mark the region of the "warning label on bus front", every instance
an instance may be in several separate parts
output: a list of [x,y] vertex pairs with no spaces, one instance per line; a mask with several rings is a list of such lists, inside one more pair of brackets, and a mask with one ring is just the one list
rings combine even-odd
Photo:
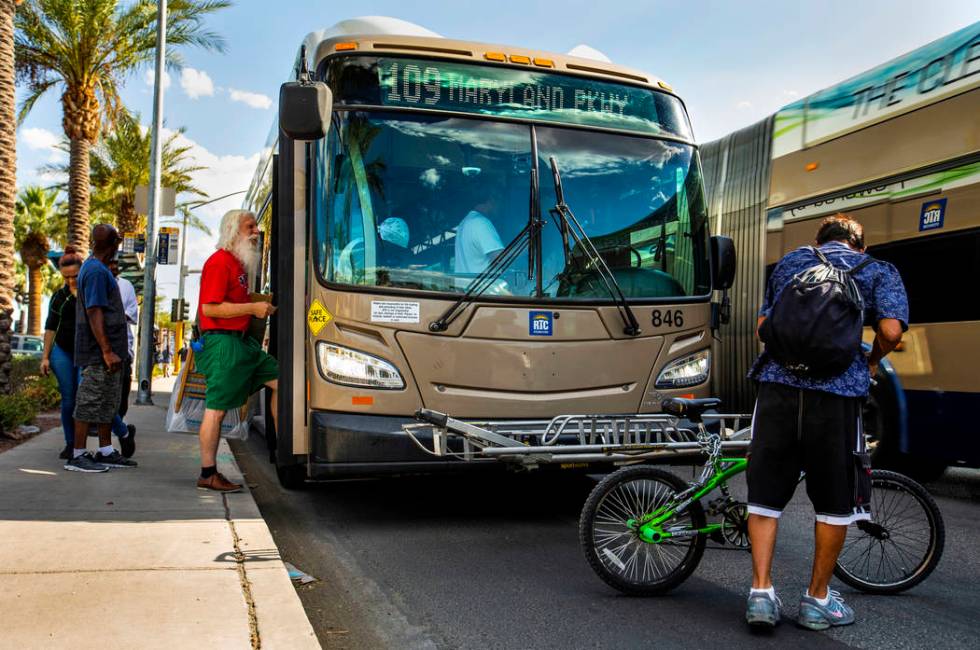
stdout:
[[371,306],[371,322],[398,323],[420,323],[420,304],[416,302],[384,301],[372,301]]

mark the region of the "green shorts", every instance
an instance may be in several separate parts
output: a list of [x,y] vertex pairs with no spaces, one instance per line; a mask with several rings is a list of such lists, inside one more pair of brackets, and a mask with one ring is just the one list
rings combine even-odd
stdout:
[[194,354],[196,370],[206,377],[206,409],[226,411],[238,408],[245,404],[250,395],[262,388],[265,383],[278,378],[279,372],[278,362],[263,350],[255,340],[249,337],[221,334],[204,334],[204,349]]

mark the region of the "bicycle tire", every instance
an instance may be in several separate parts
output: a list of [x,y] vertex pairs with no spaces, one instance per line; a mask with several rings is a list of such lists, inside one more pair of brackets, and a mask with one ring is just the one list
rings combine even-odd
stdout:
[[[687,488],[687,484],[675,475],[651,466],[640,465],[621,469],[605,477],[591,492],[583,508],[579,526],[580,542],[590,567],[607,584],[625,594],[633,596],[647,596],[665,593],[679,585],[690,576],[699,564],[705,548],[705,538],[701,534],[690,537],[688,542],[681,546],[685,551],[679,562],[671,569],[658,576],[628,576],[627,566],[639,567],[638,555],[643,554],[645,570],[651,564],[650,555],[658,556],[653,560],[675,557],[662,550],[669,545],[644,542],[626,524],[626,518],[637,518],[650,510],[650,503],[659,503]],[[598,522],[607,535],[616,535],[623,540],[622,549],[628,546],[634,553],[631,562],[622,562],[607,546],[603,546],[596,538],[598,517],[605,517]],[[705,514],[699,501],[691,503],[679,523],[689,518],[691,527],[700,528],[705,525]],[[652,482],[663,488],[651,494],[652,485],[645,485],[641,492],[638,484],[632,495],[642,503],[634,503],[629,514],[624,508],[629,483]],[[613,496],[620,499],[620,505],[607,505],[607,500]],[[654,501],[646,501],[649,495]]]
[[924,487],[909,477],[888,470],[872,470],[872,524],[867,531],[859,525],[850,526],[842,551],[834,570],[835,576],[851,587],[873,594],[895,594],[910,589],[925,580],[937,566],[942,556],[945,540],[945,528],[941,513],[935,501]]

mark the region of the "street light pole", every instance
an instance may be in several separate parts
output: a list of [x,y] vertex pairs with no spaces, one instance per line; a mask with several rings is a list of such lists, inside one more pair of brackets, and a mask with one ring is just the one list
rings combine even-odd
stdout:
[[138,349],[138,388],[135,404],[140,405],[152,405],[151,389],[153,362],[153,329],[155,313],[155,279],[157,227],[160,205],[160,184],[162,156],[161,137],[163,114],[163,93],[162,80],[165,57],[167,0],[158,0],[157,41],[154,81],[154,95],[150,176],[146,239],[146,259],[144,273],[143,307],[140,317],[140,337]]

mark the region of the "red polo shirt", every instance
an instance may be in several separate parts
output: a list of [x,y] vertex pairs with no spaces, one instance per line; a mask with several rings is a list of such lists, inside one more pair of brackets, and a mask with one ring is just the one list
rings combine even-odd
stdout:
[[230,330],[245,331],[250,323],[251,316],[247,315],[231,318],[213,318],[205,316],[202,309],[203,304],[234,303],[250,303],[247,274],[239,259],[226,250],[220,249],[208,258],[202,269],[198,313],[198,324],[201,331],[216,330]]

